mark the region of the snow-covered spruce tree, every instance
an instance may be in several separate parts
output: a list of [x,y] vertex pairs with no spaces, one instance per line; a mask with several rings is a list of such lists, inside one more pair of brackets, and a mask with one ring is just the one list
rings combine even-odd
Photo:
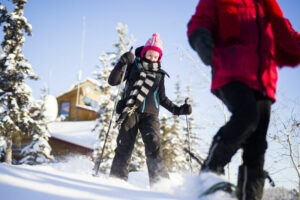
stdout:
[[[127,37],[128,27],[118,23],[117,30],[119,38],[118,42],[114,44],[116,51],[107,53],[103,52],[99,59],[101,63],[97,68],[97,71],[93,72],[93,73],[100,84],[100,89],[101,93],[99,101],[99,108],[98,112],[100,116],[96,121],[96,124],[93,131],[100,135],[95,145],[93,153],[93,157],[96,158],[100,156],[103,148],[104,142],[114,107],[115,100],[117,93],[117,87],[113,87],[108,84],[108,77],[117,61],[117,60],[122,54],[126,52],[133,41],[132,36],[129,40]],[[107,140],[102,159],[102,162],[100,167],[100,171],[104,173],[108,173],[111,165],[112,160],[114,156],[114,149],[116,146],[116,137],[119,131],[115,128],[113,128],[116,117],[113,121]]]
[[174,172],[177,171],[177,164],[176,166],[173,162],[174,157],[178,155],[172,152],[174,151],[173,146],[172,148],[174,136],[171,132],[171,127],[172,125],[170,123],[171,118],[170,115],[163,114],[161,118],[160,119],[160,130],[162,137],[162,146],[163,150],[164,158],[166,162],[167,167],[170,172]]
[[[101,154],[109,124],[113,110],[114,106],[114,101],[116,94],[116,88],[109,86],[107,81],[112,67],[112,62],[115,62],[116,55],[114,54],[109,55],[103,52],[99,59],[102,64],[98,66],[100,71],[95,72],[98,82],[99,80],[101,93],[99,101],[99,107],[98,114],[101,116],[96,120],[96,124],[93,130],[95,132],[98,134],[98,139],[95,145],[93,153],[93,157],[96,158],[100,156]],[[113,157],[114,150],[113,148],[117,131],[112,124],[107,140],[103,155],[101,164],[100,169],[101,172],[108,172],[111,161]]]
[[32,101],[31,88],[25,83],[26,79],[38,79],[31,66],[27,61],[22,52],[21,48],[25,42],[24,32],[29,36],[31,36],[31,26],[27,23],[27,19],[23,15],[24,7],[26,3],[26,0],[12,0],[15,5],[13,12],[8,12],[4,6],[0,4],[0,25],[3,26],[4,35],[4,39],[1,44],[2,50],[0,58],[0,135],[5,136],[7,141],[6,154],[6,162],[10,164],[12,163],[12,146],[13,140],[20,144],[21,139],[24,134],[35,134],[39,128],[37,123],[31,116],[29,110],[30,105]]
[[54,160],[54,158],[51,154],[51,150],[52,150],[48,142],[49,138],[51,137],[48,131],[48,123],[49,123],[46,112],[46,104],[47,92],[47,88],[43,87],[41,94],[41,100],[37,100],[31,107],[31,111],[33,114],[32,118],[36,119],[36,120],[39,125],[40,129],[34,134],[31,142],[21,150],[20,154],[21,154],[23,158],[18,162],[21,164],[27,164],[32,165],[44,163],[47,163]]
[[[184,137],[184,133],[182,133],[182,125],[181,125],[179,117],[175,115],[172,115],[168,120],[168,122],[161,122],[162,124],[165,123],[169,123],[170,125],[165,127],[166,130],[161,129],[163,135],[162,140],[162,144],[164,151],[164,156],[167,162],[167,166],[170,172],[187,171],[189,168],[189,164],[186,159],[186,154],[183,149],[187,145],[183,142],[185,141]],[[178,106],[179,105],[183,104],[183,100],[181,98],[181,92],[180,85],[179,76],[177,76],[177,80],[175,86],[175,102]],[[166,120],[166,117],[165,119],[162,120]]]

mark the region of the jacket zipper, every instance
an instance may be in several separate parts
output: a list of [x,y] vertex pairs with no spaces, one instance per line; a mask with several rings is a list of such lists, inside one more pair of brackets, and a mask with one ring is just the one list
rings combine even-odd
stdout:
[[153,95],[155,103],[156,108],[158,109],[159,108],[157,100],[157,95],[158,89],[156,89]]
[[258,59],[259,63],[259,67],[258,65],[259,69],[258,72],[257,77],[260,83],[263,95],[264,97],[266,94],[266,90],[263,84],[262,77],[261,78],[262,72],[262,65],[261,48],[261,41],[262,43],[261,38],[262,34],[261,31],[259,19],[260,15],[259,14],[259,10],[257,2],[257,0],[253,0],[255,6],[256,12],[256,20],[258,31],[258,45],[257,52],[259,60]]
[[146,101],[146,97],[145,97],[143,102],[142,113],[144,113]]
[[[157,96],[157,91],[159,90],[155,90],[153,94],[154,99],[155,103],[155,106],[158,110],[159,105],[158,107]],[[145,109],[146,100],[146,96],[143,102],[142,113],[144,113]]]

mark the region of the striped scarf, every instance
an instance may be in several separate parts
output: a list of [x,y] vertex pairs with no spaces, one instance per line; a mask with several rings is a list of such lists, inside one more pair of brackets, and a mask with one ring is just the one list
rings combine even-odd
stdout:
[[147,62],[143,60],[138,60],[138,62],[136,58],[135,63],[138,67],[140,70],[139,77],[135,83],[134,84],[132,89],[126,102],[126,105],[119,117],[117,121],[115,127],[117,126],[120,128],[123,123],[127,117],[131,116],[136,110],[142,106],[146,96],[147,96],[150,90],[154,85],[154,82],[156,78],[156,72],[160,70],[160,63],[158,62]]

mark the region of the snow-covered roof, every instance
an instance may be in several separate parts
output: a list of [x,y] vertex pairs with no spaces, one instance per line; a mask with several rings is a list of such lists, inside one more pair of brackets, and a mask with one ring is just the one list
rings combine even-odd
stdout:
[[[95,80],[97,79],[90,78],[88,78],[80,82],[79,83],[79,84],[86,83],[84,82],[89,82],[94,85],[97,86],[101,85],[100,84],[99,81]],[[56,96],[59,97],[75,89],[78,84],[78,83],[78,82],[72,85],[71,86],[69,89],[63,92]]]
[[91,78],[87,78],[86,81],[88,81],[95,85],[95,86],[99,86],[100,84],[98,80]]
[[91,131],[94,127],[96,122],[94,121],[75,121],[77,122],[71,121],[73,122],[53,122],[48,125],[49,130],[51,137],[55,138],[74,144],[85,147],[91,149],[93,149],[97,139],[98,135],[95,133]]

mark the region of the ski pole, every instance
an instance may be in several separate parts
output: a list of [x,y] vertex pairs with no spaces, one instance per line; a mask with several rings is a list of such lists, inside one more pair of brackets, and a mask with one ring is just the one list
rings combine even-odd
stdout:
[[[121,90],[122,84],[123,83],[127,68],[128,65],[126,63],[122,76],[120,84],[118,88],[118,90],[117,94],[115,98],[114,107],[109,123],[108,129],[106,133],[104,142],[100,156],[97,157],[95,161],[94,169],[94,173],[93,176],[98,176],[98,174],[101,162],[102,162],[104,151],[108,136],[111,126],[113,118],[115,114],[117,103],[118,97]],[[130,50],[131,51],[133,47],[131,47]]]
[[[188,140],[188,144],[189,152],[191,152],[190,137],[190,130],[188,116],[186,115],[185,114],[187,126]],[[190,165],[190,169],[192,174],[192,164],[191,153],[189,159]],[[188,102],[188,98],[185,99],[185,104],[189,103]]]
[[190,151],[186,148],[184,148],[184,151],[190,155],[191,157],[191,158],[195,159],[200,166],[204,165],[203,164],[203,162],[196,156]]

